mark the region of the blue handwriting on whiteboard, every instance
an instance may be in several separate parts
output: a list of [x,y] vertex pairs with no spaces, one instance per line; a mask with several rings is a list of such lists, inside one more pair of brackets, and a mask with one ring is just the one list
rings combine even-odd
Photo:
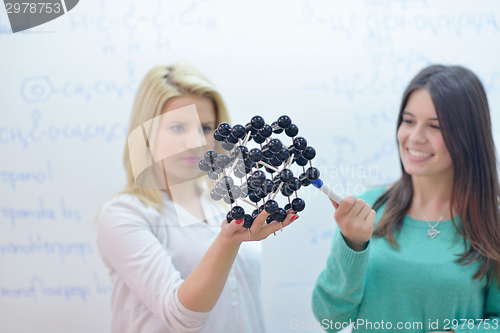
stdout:
[[65,140],[77,140],[84,143],[98,139],[110,142],[117,140],[121,140],[125,138],[128,130],[126,125],[122,123],[102,124],[93,123],[79,124],[68,124],[59,126],[55,125],[50,125],[44,128],[40,128],[41,111],[35,109],[31,112],[32,124],[30,130],[24,130],[20,127],[10,126],[0,126],[0,144],[7,144],[20,143],[23,148],[28,148],[29,144],[34,143],[39,143],[47,139],[52,141]]
[[20,91],[21,98],[27,103],[45,103],[55,94],[61,94],[67,98],[77,98],[89,101],[97,97],[111,94],[121,99],[124,95],[133,95],[137,87],[137,81],[132,77],[124,83],[120,83],[114,80],[99,80],[89,83],[67,81],[58,88],[54,87],[50,79],[47,75],[40,76],[28,77],[24,78],[21,84]]
[[[51,208],[45,208],[43,198],[39,197],[39,206],[36,208],[20,208],[4,207],[0,206],[0,217],[2,217],[10,220],[12,227],[15,227],[18,220],[49,220],[56,221],[56,213],[55,209]],[[79,211],[75,209],[68,209],[65,203],[64,198],[60,197],[61,211],[61,219],[73,220],[76,222],[80,222],[81,218],[81,215]]]
[[95,272],[93,273],[95,286],[96,292],[98,294],[106,294],[111,293],[112,289],[112,285],[108,282],[109,283],[103,283],[99,278],[98,274]]
[[42,240],[41,234],[37,234],[34,238],[32,235],[28,236],[28,240],[24,242],[14,242],[12,241],[4,244],[0,243],[0,254],[4,256],[13,255],[28,255],[39,254],[58,255],[62,263],[65,263],[65,258],[70,255],[80,257],[81,261],[85,264],[88,256],[94,252],[92,244],[89,242],[70,242],[52,241]]
[[51,298],[63,298],[68,302],[75,298],[80,300],[86,302],[88,297],[91,293],[90,288],[85,285],[61,285],[49,286],[45,285],[44,280],[37,276],[32,276],[29,286],[21,287],[8,287],[0,286],[0,297],[19,298],[31,298],[36,303],[40,297]]
[[47,160],[46,165],[46,170],[40,171],[26,171],[4,170],[0,170],[0,180],[5,183],[9,183],[12,189],[16,189],[16,183],[26,183],[31,182],[42,183],[48,180],[52,180],[52,171],[51,162]]
[[32,209],[22,209],[24,208],[18,209],[7,207],[0,207],[0,212],[3,218],[6,218],[10,220],[12,227],[15,227],[17,220],[33,219],[38,220],[56,220],[56,215],[54,210],[50,208],[45,208],[44,203],[42,198],[39,198],[39,207]]
[[311,233],[311,235],[310,242],[313,244],[317,244],[323,242],[327,242],[328,244],[332,240],[335,233],[335,229],[327,229],[320,232],[316,230],[317,229],[312,227],[308,229]]

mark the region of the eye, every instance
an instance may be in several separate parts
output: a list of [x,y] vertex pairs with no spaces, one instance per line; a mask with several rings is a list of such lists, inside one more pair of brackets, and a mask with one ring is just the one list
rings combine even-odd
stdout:
[[176,126],[171,126],[170,129],[175,132],[180,132],[184,130],[184,127],[180,125],[174,125]]
[[210,126],[202,126],[202,129],[205,134],[210,134],[213,130],[214,129]]
[[430,125],[431,128],[435,129],[440,130],[440,127],[437,125]]
[[408,124],[412,124],[413,122],[413,121],[409,119],[405,119],[402,121]]

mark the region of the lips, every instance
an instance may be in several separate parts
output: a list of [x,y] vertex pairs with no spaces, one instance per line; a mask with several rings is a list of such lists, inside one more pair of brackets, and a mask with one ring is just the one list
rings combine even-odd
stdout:
[[415,157],[425,158],[433,156],[433,154],[425,153],[421,151],[409,148],[407,148],[409,154]]
[[419,162],[426,161],[431,158],[435,154],[426,153],[419,150],[408,148],[406,148],[407,152],[408,152],[407,156],[410,161]]

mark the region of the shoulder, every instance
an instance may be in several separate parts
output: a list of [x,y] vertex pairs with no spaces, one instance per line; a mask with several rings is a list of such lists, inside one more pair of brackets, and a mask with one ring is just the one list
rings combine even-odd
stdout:
[[131,194],[123,193],[110,198],[106,201],[102,207],[100,215],[112,212],[128,211],[145,212],[150,210],[154,208],[146,206],[138,197]]
[[390,186],[386,185],[382,185],[384,186],[373,187],[375,188],[364,189],[366,190],[361,194],[355,197],[365,200],[370,206],[374,206],[373,205],[377,199],[385,193]]
[[153,220],[161,214],[154,208],[146,205],[136,196],[129,194],[119,194],[106,201],[102,207],[96,219],[96,225],[98,230],[103,228],[110,227],[117,224],[123,225],[126,224],[137,224],[148,225]]

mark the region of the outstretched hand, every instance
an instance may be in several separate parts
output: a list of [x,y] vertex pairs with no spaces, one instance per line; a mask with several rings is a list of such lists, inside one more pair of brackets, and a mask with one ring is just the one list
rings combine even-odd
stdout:
[[289,225],[299,217],[293,210],[288,211],[286,219],[281,224],[275,220],[269,224],[265,222],[269,215],[264,209],[255,219],[250,229],[250,235],[248,228],[243,228],[244,220],[232,220],[229,224],[225,219],[222,223],[222,227],[221,234],[226,238],[237,242],[250,241],[259,241],[267,238],[271,234]]

